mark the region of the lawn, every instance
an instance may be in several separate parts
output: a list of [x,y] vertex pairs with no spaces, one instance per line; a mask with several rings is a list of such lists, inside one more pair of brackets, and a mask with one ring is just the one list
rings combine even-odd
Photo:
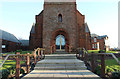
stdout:
[[[98,53],[100,51],[98,50],[88,50],[88,53],[95,52],[93,53]],[[106,53],[118,53],[115,51],[106,51]]]
[[[5,61],[5,62],[0,70],[8,69],[12,67],[16,68],[15,67],[16,65],[16,61],[14,60],[9,60]],[[21,53],[19,54],[25,54],[30,53],[31,55],[32,51],[23,51],[19,50],[20,51],[16,51]],[[10,52],[2,54],[2,56],[6,56],[8,54],[15,54],[15,52]],[[25,61],[20,61],[20,65],[21,64],[25,63]],[[2,60],[0,60],[0,65],[2,62]]]
[[[0,70],[7,69],[12,68],[10,67],[15,67],[16,65],[16,61],[14,60],[9,60],[5,61],[5,62]],[[25,61],[20,61],[20,65],[21,64],[25,63]],[[0,62],[2,62],[1,60]]]
[[[109,59],[105,60],[105,62],[106,66],[119,65],[115,59],[110,59],[108,60]],[[120,57],[118,59],[120,62]]]
[[[20,52],[20,54],[25,54],[30,53],[31,55],[32,51],[24,51],[18,50],[17,52]],[[16,52],[8,52],[6,53],[2,53],[5,54],[15,54]]]
[[[108,73],[116,72],[120,72],[120,65],[117,63],[115,59],[106,59],[105,62],[105,71],[106,75]],[[99,64],[98,67],[96,67],[95,71],[99,76],[101,71],[101,66]],[[98,60],[98,62],[101,62],[101,60]],[[118,59],[120,62],[120,57]]]

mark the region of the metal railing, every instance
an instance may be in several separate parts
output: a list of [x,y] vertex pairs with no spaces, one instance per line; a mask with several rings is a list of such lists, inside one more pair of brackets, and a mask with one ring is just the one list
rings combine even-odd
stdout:
[[[42,48],[39,48],[35,49],[33,54],[28,54],[30,53],[24,54],[20,54],[20,52],[16,52],[16,54],[8,54],[4,59],[0,65],[0,70],[1,68],[4,64],[7,59],[9,59],[9,57],[11,57],[15,56],[16,64],[16,72],[15,77],[16,79],[20,79],[20,62],[22,59],[22,58],[25,60],[23,61],[28,61],[26,63],[27,67],[26,65],[27,69],[27,75],[29,73],[30,69],[30,58],[31,56],[34,57],[34,62],[33,60],[34,64],[35,65],[37,61],[40,61],[40,57],[42,60],[45,56],[44,51],[46,49]],[[26,60],[24,59],[23,57],[26,57]]]
[[[107,57],[108,59],[114,59],[120,65],[120,62],[117,57],[113,53],[104,53],[104,52],[101,52],[101,53],[93,53],[93,52],[92,53],[88,53],[87,50],[85,50],[85,48],[81,49],[81,50],[79,49],[78,50],[80,50],[79,52],[76,53],[76,55],[78,59],[80,59],[83,60],[85,62],[85,64],[88,64],[89,62],[90,66],[91,66],[91,70],[93,72],[95,71],[95,66],[96,65],[95,62],[97,61],[97,59],[101,61],[100,65],[101,65],[101,75],[99,75],[104,78],[105,77],[105,60]],[[118,55],[120,57],[120,54],[115,54]],[[80,51],[83,51],[80,53]],[[79,55],[81,54],[82,56]],[[82,54],[81,54],[82,53]],[[106,57],[105,56],[106,56]],[[96,58],[95,58],[96,57]]]

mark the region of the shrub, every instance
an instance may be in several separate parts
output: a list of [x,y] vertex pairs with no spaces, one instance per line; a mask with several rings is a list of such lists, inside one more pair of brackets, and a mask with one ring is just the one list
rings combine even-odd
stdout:
[[21,54],[22,50],[16,50],[16,52],[20,52]]
[[95,73],[99,75],[101,74],[101,66],[100,65],[95,68]]
[[10,71],[8,69],[4,69],[3,71],[2,69],[2,79],[7,79],[9,74],[10,74]]
[[24,69],[20,68],[20,74],[25,74],[25,73]]
[[16,68],[14,65],[12,68],[11,66],[8,70],[10,71],[10,75],[15,74]]
[[120,79],[120,71],[118,72],[112,72],[112,79]]
[[101,51],[98,51],[98,53],[105,53],[107,51],[103,50],[99,50]]

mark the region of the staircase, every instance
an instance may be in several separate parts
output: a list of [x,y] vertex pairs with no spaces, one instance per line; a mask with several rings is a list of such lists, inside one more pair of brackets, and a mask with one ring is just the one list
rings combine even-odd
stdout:
[[68,52],[64,52],[65,53],[63,54],[61,54],[60,53],[64,53],[63,52],[57,52],[55,53],[59,53],[59,54],[56,54],[46,55],[44,60],[39,61],[36,65],[33,71],[31,72],[27,75],[22,78],[23,79],[31,79],[29,78],[34,79],[86,79],[84,78],[91,79],[100,79],[100,77],[91,72],[92,71],[87,70],[85,65],[83,61],[76,59],[76,55],[74,54],[65,54],[66,53]]

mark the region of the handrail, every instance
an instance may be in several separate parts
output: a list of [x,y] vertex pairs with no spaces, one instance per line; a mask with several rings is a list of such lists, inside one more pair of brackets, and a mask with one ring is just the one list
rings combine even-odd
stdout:
[[112,56],[118,63],[120,66],[120,62],[116,56],[112,53],[111,54]]
[[[119,65],[120,65],[120,62],[116,56],[112,53],[95,53],[93,54],[100,55],[110,55],[116,60]],[[88,53],[85,49],[84,47],[83,50],[84,50],[87,55]]]
[[0,70],[1,68],[5,62],[8,58],[10,56],[17,56],[17,54],[8,54],[5,58],[0,65]]
[[[116,62],[117,60],[117,62],[120,66],[120,61],[118,59],[115,55],[116,54],[111,53],[107,53],[103,52],[99,53],[88,53],[87,50],[86,51],[85,48],[84,47],[82,51],[83,51],[85,51],[85,53],[85,55],[83,52],[82,53],[82,57],[79,56],[78,58],[82,58],[83,60],[83,56],[84,54],[85,56],[84,57],[84,61],[86,65],[90,62],[88,62],[87,63],[88,59],[88,55],[91,55],[91,63],[90,63],[91,65],[91,69],[93,73],[95,70],[95,58],[94,60],[95,56],[94,58],[95,55],[100,56],[101,62],[101,75],[100,76],[104,78],[105,76],[105,56],[108,55],[112,56],[113,60],[114,58]],[[77,52],[76,55],[77,57]]]
[[[120,62],[116,56],[112,53],[96,53],[99,55],[110,55],[116,60],[119,65],[120,65]],[[94,54],[95,54],[95,53],[94,52]]]
[[[0,65],[0,70],[1,68],[5,62],[9,57],[10,56],[19,56],[23,54],[8,54],[5,58]],[[38,48],[36,49],[35,50],[34,54],[35,54],[37,50],[42,50],[40,49],[45,50],[44,48]],[[24,53],[24,55],[25,55],[25,54]]]
[[85,49],[84,47],[83,49],[87,55],[87,53],[88,53]]

